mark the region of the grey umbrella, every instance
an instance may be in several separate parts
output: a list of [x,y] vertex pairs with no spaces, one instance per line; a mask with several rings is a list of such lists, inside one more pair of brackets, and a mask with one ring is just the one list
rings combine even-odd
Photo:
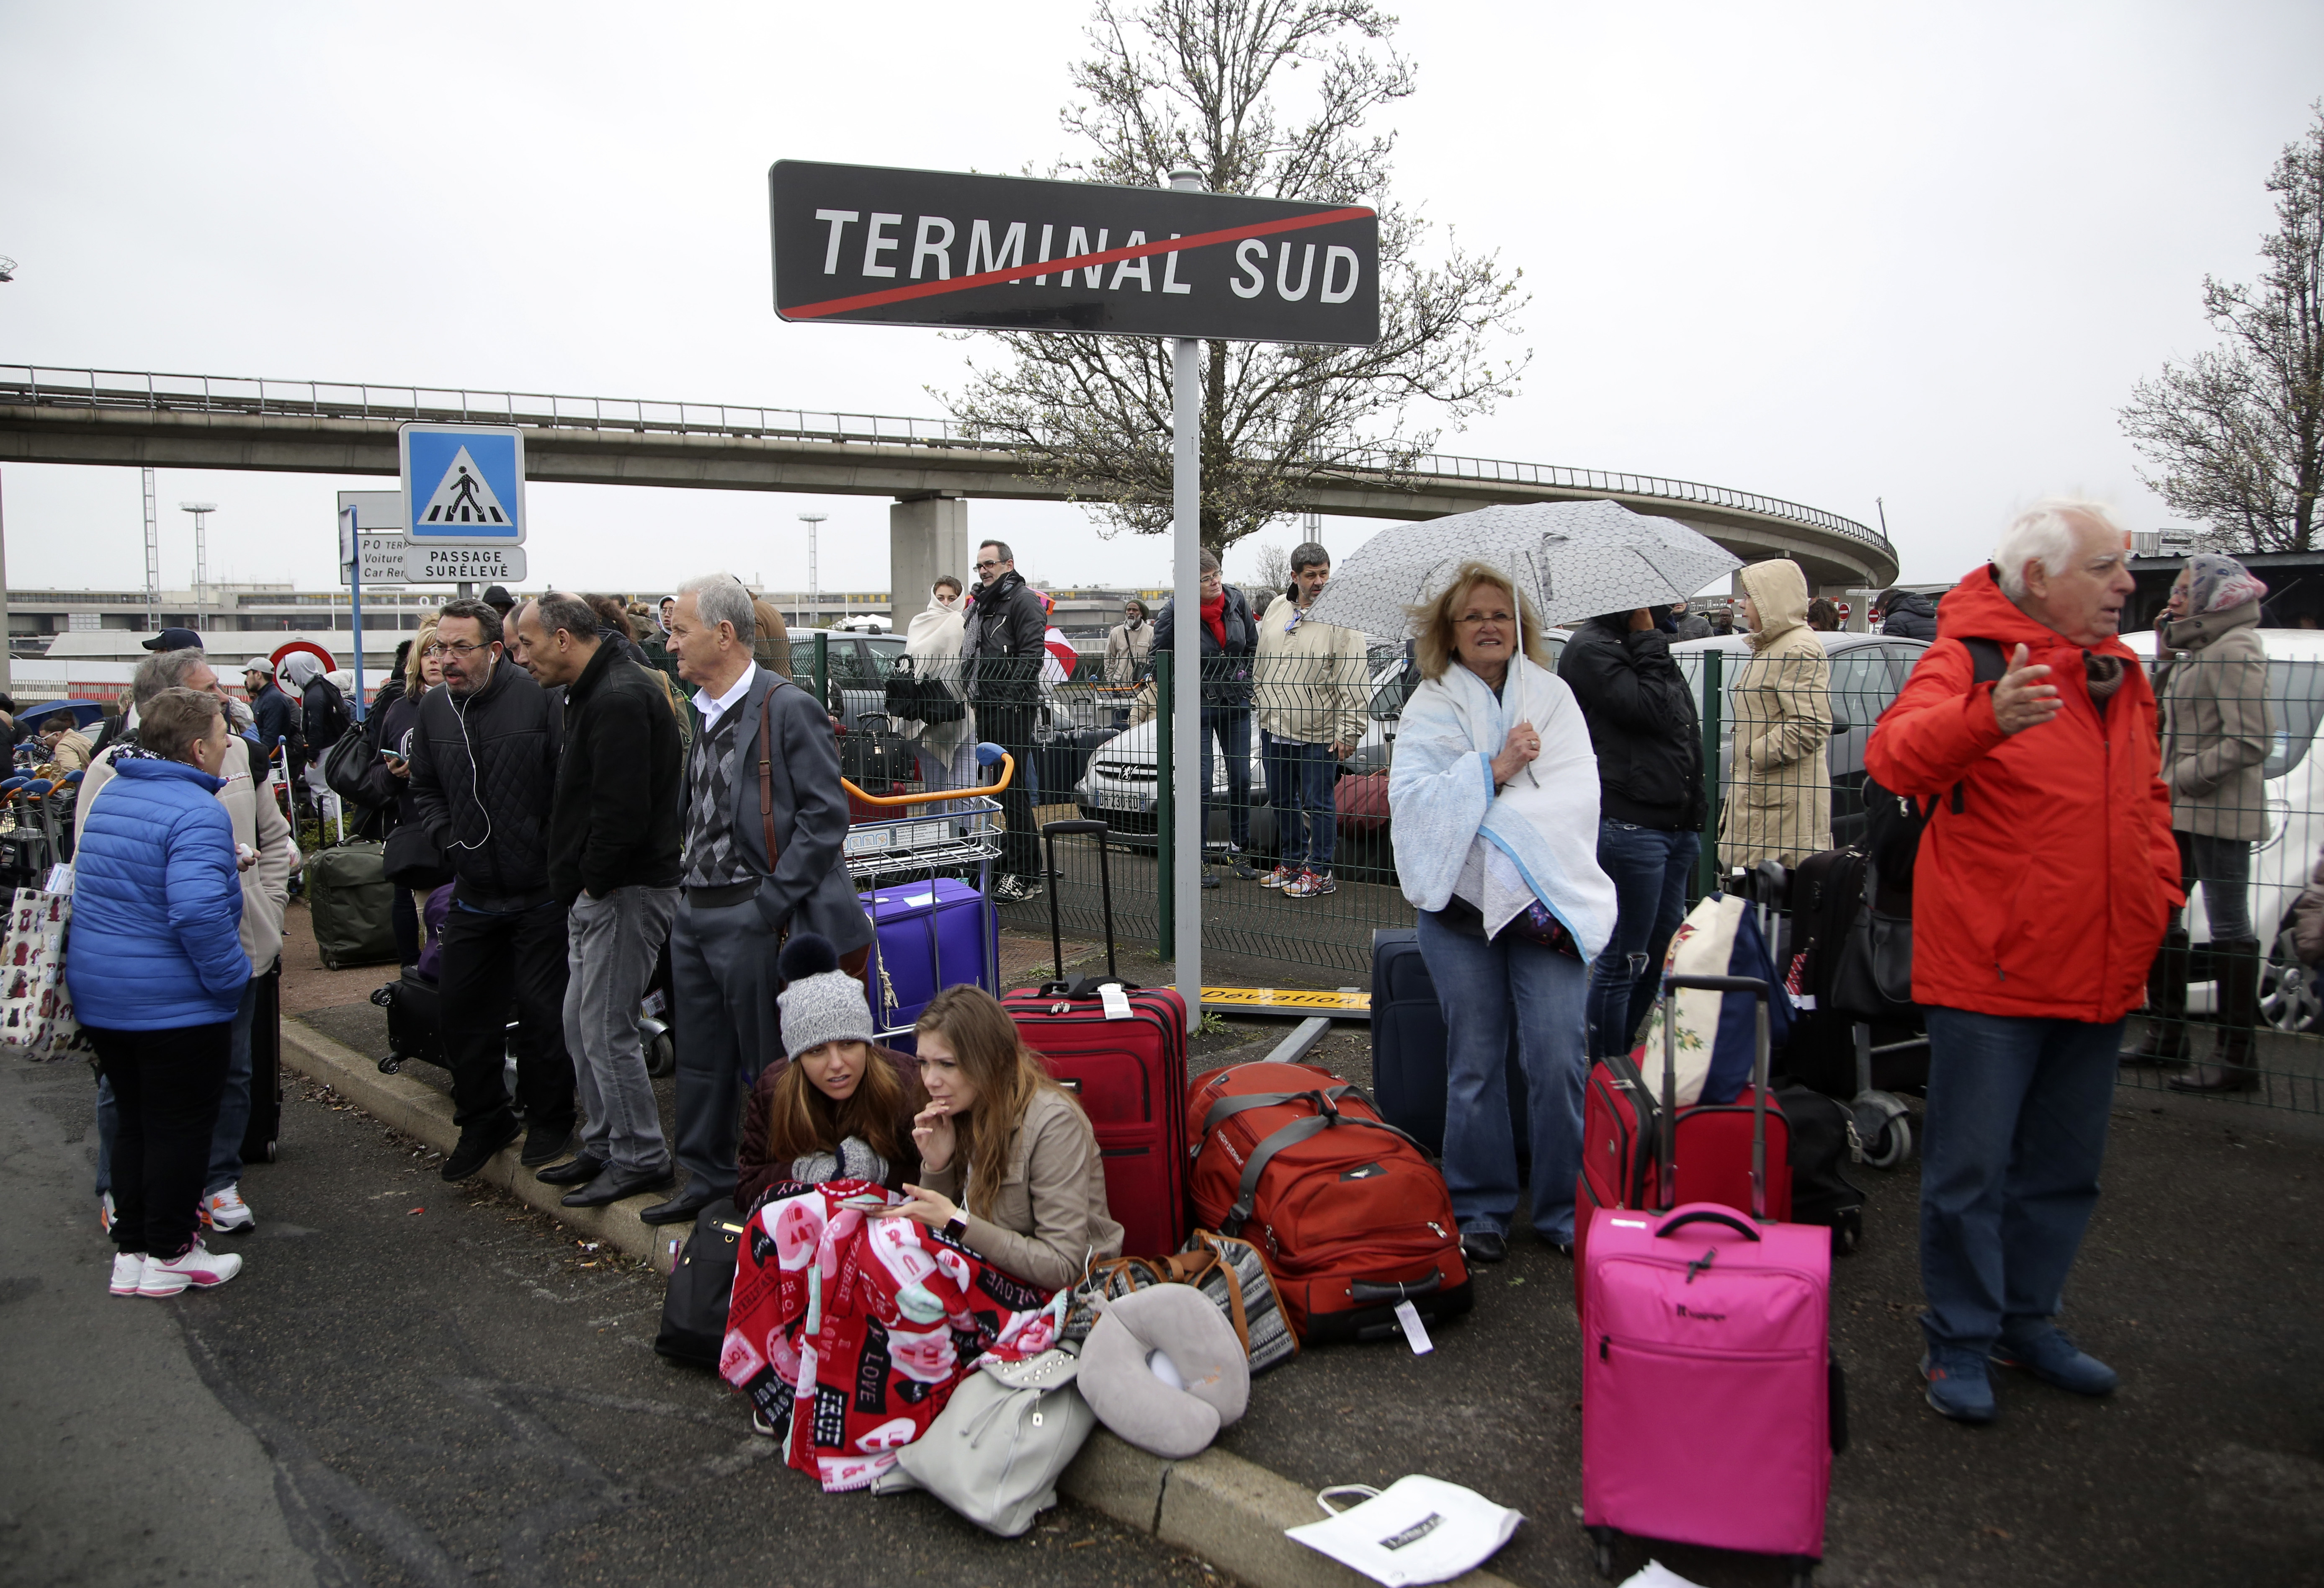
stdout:
[[1436,597],[1461,564],[1473,559],[1492,566],[1517,582],[1545,625],[1683,600],[1740,567],[1741,560],[1700,533],[1672,520],[1636,513],[1609,500],[1500,505],[1381,531],[1339,564],[1308,618],[1388,639],[1411,632],[1406,608]]

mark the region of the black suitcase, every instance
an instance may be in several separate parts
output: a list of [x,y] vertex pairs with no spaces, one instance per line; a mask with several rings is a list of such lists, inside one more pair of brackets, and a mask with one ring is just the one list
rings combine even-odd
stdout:
[[372,1002],[387,1011],[390,1054],[378,1064],[382,1073],[395,1074],[405,1062],[416,1059],[441,1067],[448,1067],[441,1036],[440,993],[437,983],[406,965],[397,982],[385,984],[372,993]]
[[844,778],[867,795],[888,797],[905,790],[899,787],[917,775],[917,761],[906,739],[890,730],[890,719],[882,714],[865,714],[858,728],[842,735],[838,741]]
[[[1441,1158],[1447,1110],[1447,1032],[1433,983],[1420,952],[1414,928],[1381,929],[1374,931],[1370,1011],[1374,1096],[1384,1119],[1418,1141],[1431,1154]],[[1527,1092],[1517,1035],[1513,1028],[1507,1060],[1507,1080],[1515,1143],[1521,1168],[1529,1163],[1530,1131],[1527,1126]]]
[[240,1154],[243,1163],[276,1161],[282,1109],[280,1018],[281,969],[280,957],[259,980],[251,1032],[252,1070],[250,1086],[250,1112]]

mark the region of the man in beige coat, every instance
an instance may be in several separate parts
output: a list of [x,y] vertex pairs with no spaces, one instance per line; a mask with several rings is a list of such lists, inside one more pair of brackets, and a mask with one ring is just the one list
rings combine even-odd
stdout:
[[1307,622],[1305,614],[1330,578],[1330,555],[1321,544],[1309,541],[1293,549],[1291,586],[1269,605],[1261,619],[1254,667],[1254,692],[1263,760],[1278,840],[1278,865],[1260,882],[1293,898],[1316,898],[1336,891],[1332,872],[1337,833],[1334,791],[1338,764],[1358,746],[1364,732],[1367,681],[1363,635],[1352,629]]
[[1754,564],[1741,570],[1742,615],[1751,650],[1730,690],[1733,755],[1720,821],[1721,866],[1751,868],[1772,857],[1788,865],[1831,847],[1830,781],[1826,756],[1831,728],[1829,662],[1823,646],[1807,624],[1809,597],[1803,571],[1788,559]]
[[[2249,884],[2254,845],[2269,834],[2262,771],[2273,741],[2267,703],[2268,663],[2257,632],[2265,585],[2231,558],[2202,552],[2190,558],[2172,587],[2167,615],[2158,626],[2160,666],[2153,682],[2161,725],[2161,770],[2172,795],[2173,836],[2180,851],[2182,886],[2190,895],[2200,882],[2208,919],[2220,1029],[2213,1060],[2169,1082],[2173,1090],[2207,1093],[2250,1091],[2259,1083],[2251,1051],[2258,1021],[2261,946],[2250,919]],[[2190,966],[2189,936],[2181,912],[2176,912],[2148,974],[2147,1035],[2140,1047],[2124,1053],[2124,1062],[2179,1066],[2191,1057],[2185,1015]]]
[[[223,1232],[254,1228],[255,1217],[238,1192],[241,1149],[252,1107],[253,1029],[263,980],[280,956],[289,875],[299,859],[295,839],[272,785],[272,771],[240,735],[230,735],[217,799],[229,812],[240,860],[243,899],[240,936],[253,972],[233,1020],[228,1072],[212,1138],[203,1209],[212,1228]],[[134,706],[141,709],[167,688],[188,688],[225,697],[219,680],[199,649],[161,651],[138,665],[132,686]],[[86,772],[76,811],[88,810],[112,776],[115,761],[148,756],[132,729],[95,759]],[[114,1114],[110,1089],[100,1081],[98,1190],[106,1221],[110,1219],[110,1149]]]

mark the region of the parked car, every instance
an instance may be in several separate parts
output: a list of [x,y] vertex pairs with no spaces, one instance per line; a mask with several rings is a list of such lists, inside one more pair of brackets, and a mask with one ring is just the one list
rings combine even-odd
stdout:
[[[1832,731],[1826,758],[1831,784],[1833,843],[1840,847],[1861,841],[1864,836],[1864,747],[1879,716],[1895,698],[1928,644],[1916,640],[1853,632],[1819,632],[1830,662]],[[1701,716],[1707,653],[1720,653],[1723,688],[1720,717],[1720,778],[1722,789],[1730,782],[1734,717],[1733,689],[1750,651],[1747,636],[1738,634],[1684,642],[1672,647],[1674,659],[1690,682]]]
[[[2301,965],[2290,944],[2289,914],[2324,841],[2324,759],[2311,752],[2319,725],[2324,723],[2324,631],[2269,629],[2258,632],[2269,657],[2268,706],[2273,743],[2261,771],[2269,833],[2254,849],[2250,905],[2253,926],[2270,948],[2263,972],[2262,1003],[2264,1019],[2280,1030],[2309,1032],[2324,1030],[2324,1003],[2312,974]],[[2190,1004],[2200,1009],[2212,1007],[2207,955],[2200,950],[2209,940],[2206,898],[2199,887],[2186,915],[2190,936],[2198,946]],[[2123,635],[2126,643],[2153,666],[2157,637],[2150,630]]]

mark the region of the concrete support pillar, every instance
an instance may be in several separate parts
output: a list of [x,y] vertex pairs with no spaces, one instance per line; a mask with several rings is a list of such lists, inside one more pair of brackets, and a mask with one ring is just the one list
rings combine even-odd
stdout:
[[894,633],[904,634],[912,618],[927,607],[933,581],[942,574],[960,578],[964,591],[974,582],[964,500],[933,495],[898,500],[890,507],[891,619]]

